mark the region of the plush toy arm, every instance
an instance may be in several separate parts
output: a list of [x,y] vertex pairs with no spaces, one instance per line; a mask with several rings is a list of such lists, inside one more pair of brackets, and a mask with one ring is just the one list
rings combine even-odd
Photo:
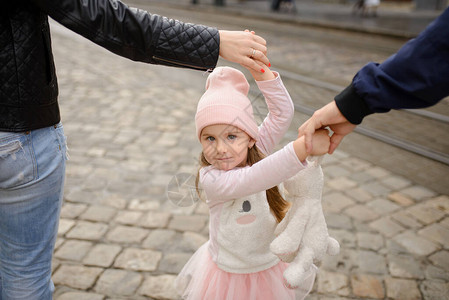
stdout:
[[291,208],[288,213],[289,217],[284,224],[283,229],[278,236],[274,239],[270,245],[270,250],[282,260],[288,262],[289,262],[289,257],[298,250],[302,237],[310,216],[310,212],[308,209],[304,209],[305,207],[305,199],[297,199],[294,204]]

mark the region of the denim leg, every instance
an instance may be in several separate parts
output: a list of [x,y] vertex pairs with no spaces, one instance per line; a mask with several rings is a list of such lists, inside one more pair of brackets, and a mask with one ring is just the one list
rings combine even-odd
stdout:
[[54,288],[51,278],[51,260],[56,238],[63,193],[66,150],[65,140],[62,125],[58,125],[23,133],[16,133],[0,132],[0,281],[0,300],[24,299],[31,300],[44,300],[51,299]]

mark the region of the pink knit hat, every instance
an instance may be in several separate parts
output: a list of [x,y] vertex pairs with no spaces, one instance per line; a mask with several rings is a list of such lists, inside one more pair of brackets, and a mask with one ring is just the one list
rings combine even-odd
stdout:
[[227,124],[232,125],[246,132],[249,136],[255,140],[258,138],[258,127],[254,119],[252,106],[250,101],[247,96],[249,91],[249,85],[243,73],[231,67],[218,67],[210,74],[206,82],[206,90],[198,104],[195,119],[197,135],[200,140],[201,131],[207,126],[218,124]]

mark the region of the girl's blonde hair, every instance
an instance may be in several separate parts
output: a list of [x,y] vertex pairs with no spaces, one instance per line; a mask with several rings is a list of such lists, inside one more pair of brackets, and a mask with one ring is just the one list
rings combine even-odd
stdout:
[[[266,192],[267,200],[271,210],[277,221],[277,222],[281,222],[290,207],[290,203],[285,200],[279,192],[279,188],[276,186],[265,191]],[[248,150],[246,165],[252,166],[255,163],[265,158],[264,154],[260,152],[256,146],[254,146]],[[203,167],[211,165],[206,159],[203,152],[201,152],[200,157],[200,167],[198,170],[195,183],[197,192],[201,199],[201,193],[199,187],[199,170]]]

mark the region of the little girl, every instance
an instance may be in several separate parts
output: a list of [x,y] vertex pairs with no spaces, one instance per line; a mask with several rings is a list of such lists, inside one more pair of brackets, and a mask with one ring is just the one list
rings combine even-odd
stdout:
[[[269,113],[259,128],[254,119],[251,103],[247,96],[250,87],[243,73],[230,67],[218,67],[209,76],[206,83],[206,90],[199,102],[195,119],[196,123],[197,136],[202,146],[201,165],[197,179],[200,184],[210,211],[210,240],[201,246],[184,267],[176,281],[177,289],[184,299],[201,300],[221,300],[302,299],[309,293],[314,281],[316,269],[311,269],[310,274],[297,291],[289,289],[283,284],[283,272],[288,265],[270,252],[269,246],[274,237],[275,226],[281,221],[290,205],[282,197],[276,185],[289,178],[305,167],[304,163],[307,156],[303,136],[273,154],[269,155],[287,131],[293,117],[294,111],[293,103],[278,74],[264,66],[265,72],[260,74],[252,73],[267,102]],[[317,132],[313,139],[313,155],[322,155],[328,152],[329,144],[329,137],[325,129]]]

